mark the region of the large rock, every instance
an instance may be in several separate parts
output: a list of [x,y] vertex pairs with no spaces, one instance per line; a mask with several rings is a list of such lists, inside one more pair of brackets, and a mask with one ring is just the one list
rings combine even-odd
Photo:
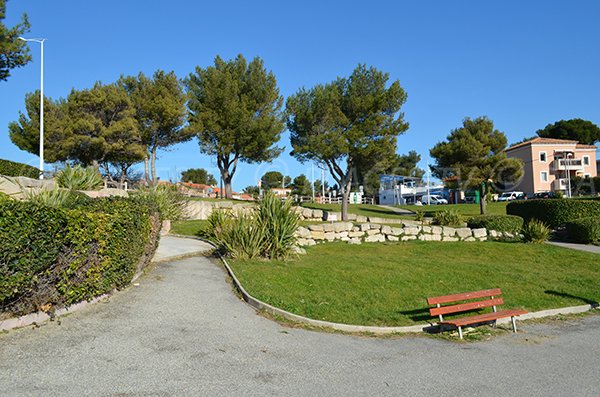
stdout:
[[328,232],[334,232],[335,230],[333,224],[329,223],[326,223],[322,225],[323,227],[323,231]]
[[312,246],[316,244],[314,240],[312,239],[305,239],[301,238],[297,240],[298,245],[301,246]]
[[482,238],[487,237],[487,230],[484,228],[478,228],[476,229],[472,229],[472,233],[473,237],[481,239]]
[[[111,197],[129,197],[128,192],[122,189],[110,188],[103,188],[103,189],[92,191],[78,191],[92,198]],[[198,219],[202,219],[202,218],[195,218]],[[192,218],[187,218],[190,219]],[[203,218],[204,219],[208,218]]]
[[445,236],[452,237],[454,237],[456,234],[456,229],[451,227],[445,226],[442,227],[444,237]]
[[443,232],[443,228],[439,226],[431,226],[431,233],[437,235],[441,235]]
[[373,234],[375,235],[370,235],[365,238],[365,242],[384,242],[385,240],[385,236],[381,234]]
[[333,222],[342,220],[341,219],[341,213],[333,212],[324,212],[323,216],[323,220],[328,221],[333,221]]
[[357,215],[352,213],[348,213],[347,216],[347,220],[352,221],[356,221],[358,216]]
[[308,229],[311,231],[324,231],[323,224],[315,224],[313,225],[308,225]]
[[319,219],[323,219],[323,211],[318,209],[314,209],[312,212],[312,218]]
[[218,202],[214,202],[214,207],[220,209],[232,209],[234,205],[233,206],[233,202],[229,201],[216,201]]
[[415,235],[405,235],[401,237],[401,241],[404,241],[417,240],[417,236]]
[[387,235],[387,237],[388,241],[395,242],[399,241],[399,237],[391,235]]
[[325,233],[322,231],[311,231],[311,235],[312,239],[317,240],[324,240],[325,238]]
[[309,208],[303,208],[301,213],[304,218],[308,219],[312,219],[313,217],[313,210]]
[[362,223],[361,225],[360,223],[360,230],[364,232],[365,232],[371,229],[370,224],[366,223]]
[[337,232],[349,231],[352,229],[353,225],[351,222],[339,222],[333,224],[334,231]]
[[304,227],[300,226],[296,231],[296,236],[300,237],[301,238],[305,238],[310,237],[311,233],[310,230]]
[[388,218],[374,217],[369,217],[369,221],[370,223],[374,223],[383,224],[383,223],[388,224],[402,224],[403,220],[393,218],[393,219]]
[[426,241],[440,241],[442,240],[442,236],[441,235],[427,234],[422,234],[418,236],[419,240]]
[[454,237],[444,236],[442,241],[453,242],[459,241],[459,238],[458,237]]
[[418,227],[404,227],[403,230],[405,235],[414,236],[416,236],[418,233],[419,235],[420,230]]
[[460,238],[465,239],[468,237],[472,236],[472,232],[470,228],[460,228],[456,229],[456,231],[457,234]]
[[23,177],[12,177],[0,176],[0,192],[4,193],[16,199],[24,199],[29,192],[40,190],[53,190],[57,187],[53,180],[42,180]]
[[397,236],[402,235],[404,232],[405,231],[401,228],[396,227],[392,227],[391,230],[391,234]]
[[372,236],[375,235],[380,234],[380,230],[376,229],[371,229],[366,232],[368,236]]
[[348,244],[354,244],[358,245],[362,243],[362,242],[360,238],[352,238],[348,240]]
[[392,233],[392,229],[391,227],[387,225],[383,225],[381,228],[381,233],[387,235],[391,235]]
[[358,223],[366,223],[368,222],[368,218],[366,216],[358,215],[357,214],[356,221]]
[[350,238],[363,237],[365,233],[361,231],[352,231],[348,233],[348,235]]
[[324,234],[324,238],[329,241],[334,241],[338,235],[334,232],[327,232],[325,233]]

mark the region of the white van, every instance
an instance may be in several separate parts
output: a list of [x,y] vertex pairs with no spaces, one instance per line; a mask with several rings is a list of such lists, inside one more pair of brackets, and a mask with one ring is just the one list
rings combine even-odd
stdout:
[[503,193],[499,196],[498,201],[502,202],[505,201],[511,201],[523,196],[523,192],[517,191],[513,191],[511,192],[507,192]]
[[441,196],[439,195],[424,195],[421,200],[422,204],[430,204],[434,205],[441,204],[448,204],[448,201]]

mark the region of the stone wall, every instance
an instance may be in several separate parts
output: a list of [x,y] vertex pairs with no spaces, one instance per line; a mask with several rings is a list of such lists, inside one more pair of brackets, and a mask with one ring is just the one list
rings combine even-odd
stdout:
[[[341,213],[337,212],[332,212],[301,207],[294,207],[294,209],[300,216],[300,220],[319,221],[337,221],[341,220]],[[370,217],[348,213],[348,220],[359,223],[396,223],[401,224],[406,221],[399,219],[391,219],[375,217]]]
[[230,209],[236,212],[243,211],[247,208],[252,207],[253,203],[235,203],[231,201],[214,201],[192,200],[188,200],[184,208],[184,218],[190,220],[206,220],[212,213],[214,209]]
[[373,223],[332,222],[333,223],[316,224],[298,228],[296,234],[299,246],[310,246],[322,242],[345,241],[351,244],[358,244],[372,242],[379,242],[392,241],[390,242],[417,240],[426,241],[444,241],[448,242],[463,241],[467,242],[476,241],[484,241],[490,239],[513,239],[518,237],[510,233],[490,231],[483,228],[477,229],[471,229],[466,227],[458,228],[411,224],[392,226]]

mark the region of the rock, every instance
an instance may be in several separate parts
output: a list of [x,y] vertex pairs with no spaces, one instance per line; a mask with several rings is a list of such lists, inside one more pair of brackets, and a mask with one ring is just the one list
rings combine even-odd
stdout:
[[403,234],[404,232],[405,231],[401,228],[393,227],[391,233],[393,235],[398,236]]
[[456,229],[451,227],[445,226],[442,227],[442,232],[444,236],[453,237],[456,235]]
[[352,231],[348,233],[348,236],[352,238],[361,237],[363,237],[365,234],[365,232],[359,231]]
[[312,239],[305,239],[306,246],[312,246],[316,245],[316,242]]
[[233,202],[229,201],[219,201],[214,203],[215,208],[222,209],[232,209],[233,207]]
[[297,237],[304,238],[310,237],[311,234],[309,229],[305,228],[306,227],[299,226],[295,233]]
[[349,236],[349,232],[345,231],[344,232],[336,233],[338,237],[338,238],[342,239],[343,238],[347,238]]
[[406,236],[402,236],[400,240],[403,241],[417,240],[417,236],[415,235],[404,235]]
[[328,232],[335,232],[334,225],[330,223],[327,223],[322,225],[323,227],[323,231]]
[[472,233],[473,237],[478,238],[482,238],[487,236],[487,230],[484,228],[479,228],[477,229],[472,229]]
[[375,235],[370,235],[365,238],[365,242],[384,242],[385,240],[385,236],[381,234],[373,234]]
[[366,232],[368,236],[371,236],[375,235],[380,234],[380,231],[376,229],[371,229]]
[[325,233],[322,231],[312,231],[311,234],[312,239],[317,240],[324,240],[325,238]]
[[456,232],[459,237],[463,239],[472,236],[472,232],[470,228],[458,228],[460,229],[456,229]]
[[213,211],[213,207],[210,202],[195,200],[188,200],[185,204],[183,210],[183,215],[184,219],[193,220],[206,220],[211,215]]
[[331,212],[324,212],[323,215],[323,220],[327,221],[331,221],[333,222],[341,220],[341,213]]
[[452,237],[444,236],[442,241],[453,242],[459,241],[459,238],[455,237]]
[[473,237],[471,236],[466,238],[462,241],[469,242],[478,241]]
[[351,239],[347,236],[343,237],[340,238],[341,241],[345,241],[346,242],[350,240]]
[[357,215],[356,214],[348,213],[347,216],[347,220],[351,221],[355,221],[357,219]]
[[370,230],[370,224],[366,223],[362,223],[364,224],[360,224],[360,230],[364,232]]
[[351,238],[350,240],[349,238],[348,244],[356,244],[358,245],[362,243],[361,239],[359,238]]
[[333,241],[335,240],[337,236],[335,232],[328,232],[324,233],[324,238],[329,241]]
[[489,230],[488,232],[488,236],[492,238],[497,238],[499,233],[494,230]]
[[486,241],[487,239],[487,237],[482,237],[477,239],[479,241]]
[[306,254],[306,250],[298,246],[293,246],[292,248],[292,252],[295,254],[301,255],[305,255]]
[[370,229],[379,230],[381,230],[382,225],[380,224],[376,224],[370,223]]
[[418,227],[404,227],[403,230],[404,234],[407,235],[411,236],[415,236],[420,233],[418,232],[420,231]]
[[358,226],[353,226],[351,230],[353,232],[355,232],[360,231],[360,227]]
[[399,237],[391,235],[387,235],[387,239],[390,241],[395,242],[399,241]]
[[422,233],[430,234],[432,232],[432,228],[429,226],[422,226],[421,229],[424,232]]
[[440,241],[442,240],[442,236],[440,235],[426,234],[422,234],[418,236],[418,239],[424,241]]
[[443,232],[443,228],[439,226],[431,226],[431,233],[435,235],[441,235]]
[[334,223],[333,226],[335,232],[346,232],[351,230],[353,225],[352,223],[348,222],[337,222],[339,223]]
[[312,212],[312,218],[319,219],[323,219],[323,211],[318,209],[313,209]]
[[324,231],[323,224],[315,224],[313,225],[309,225],[308,228],[311,231]]
[[388,235],[392,234],[392,228],[390,226],[384,225],[381,228],[381,233],[384,234]]
[[366,223],[368,222],[368,218],[366,216],[358,215],[357,214],[356,221],[358,223]]
[[515,237],[514,234],[513,234],[509,232],[504,232],[503,235],[504,233],[504,237],[509,238],[511,239]]
[[302,214],[305,218],[309,219],[313,218],[313,210],[309,208],[303,208],[302,210]]

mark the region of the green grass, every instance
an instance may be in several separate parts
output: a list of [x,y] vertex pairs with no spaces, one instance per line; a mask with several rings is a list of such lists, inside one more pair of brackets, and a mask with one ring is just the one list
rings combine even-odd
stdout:
[[250,261],[230,261],[231,265],[247,291],[259,299],[288,311],[315,319],[351,324],[390,326],[413,325],[433,321],[427,310],[426,297],[498,287],[504,291],[505,308],[522,308],[531,311],[577,305],[600,301],[600,255],[566,249],[548,245],[497,242],[465,243],[408,242],[404,243],[350,245],[343,243],[329,243],[307,248],[307,254],[288,262]]
[[208,220],[184,220],[182,221],[178,221],[172,222],[171,229],[171,234],[176,234],[192,236],[199,236],[201,230],[208,226]]
[[226,202],[243,203],[247,203],[247,201],[234,199],[217,198],[199,197],[192,197],[189,199],[196,201],[218,202]]
[[[348,212],[354,214],[369,217],[389,218],[396,219],[411,219],[411,216],[399,214],[376,205],[358,204],[349,204],[348,208]],[[305,208],[319,209],[331,212],[341,212],[341,204],[322,204],[307,202],[301,204]],[[412,206],[412,211],[416,207]]]
[[[419,210],[424,212],[426,217],[431,217],[438,211],[453,209],[461,214],[464,218],[472,216],[480,215],[480,208],[479,204],[448,204],[446,205],[426,205],[422,206],[408,205],[399,205],[397,207],[413,211]],[[507,202],[492,202],[487,204],[487,214],[492,215],[506,215],[506,208]]]

